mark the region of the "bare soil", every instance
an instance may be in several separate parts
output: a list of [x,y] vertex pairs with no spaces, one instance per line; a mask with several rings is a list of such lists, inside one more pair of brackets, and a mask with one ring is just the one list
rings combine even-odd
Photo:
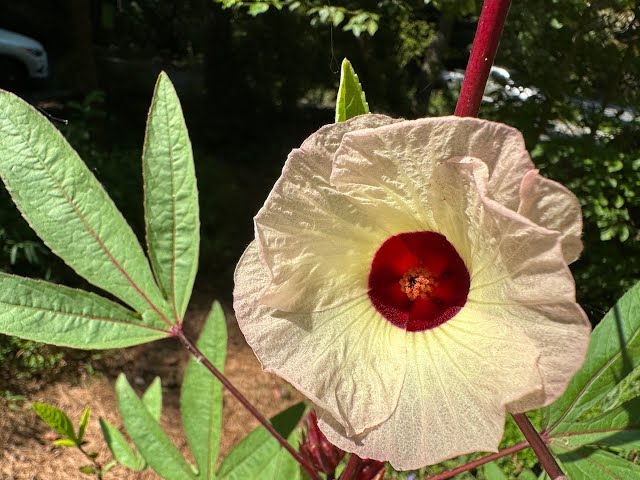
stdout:
[[[181,425],[179,407],[179,395],[182,373],[189,356],[175,340],[164,340],[127,349],[109,355],[99,366],[100,372],[91,376],[64,376],[53,383],[28,386],[28,400],[17,404],[0,400],[0,480],[30,480],[89,479],[93,477],[78,472],[78,468],[89,463],[77,450],[52,446],[50,442],[58,436],[37,417],[30,407],[32,401],[41,401],[53,404],[66,411],[76,424],[84,407],[90,405],[92,412],[86,435],[86,450],[99,452],[98,460],[105,463],[112,459],[100,432],[98,418],[102,416],[121,429],[122,423],[117,411],[114,389],[114,383],[118,373],[125,372],[132,385],[141,393],[157,375],[163,380],[163,410],[161,424],[176,445],[188,459],[192,460]],[[271,416],[301,399],[300,394],[284,381],[273,375],[263,372],[258,361],[246,343],[230,308],[226,308],[229,339],[225,374],[266,416]],[[226,391],[224,397],[224,429],[221,448],[221,458],[259,423]],[[208,298],[197,298],[192,303],[185,323],[194,332],[199,331],[210,305]],[[158,479],[157,475],[149,470],[140,473],[132,472],[118,465],[105,476],[106,480],[130,479],[135,480]]]

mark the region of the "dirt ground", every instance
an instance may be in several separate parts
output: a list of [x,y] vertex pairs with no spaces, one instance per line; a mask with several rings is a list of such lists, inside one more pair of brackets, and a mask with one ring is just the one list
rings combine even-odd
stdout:
[[[90,422],[85,436],[87,450],[99,452],[98,460],[106,463],[112,458],[101,436],[98,418],[102,416],[118,427],[122,425],[116,406],[114,383],[118,373],[125,372],[131,383],[141,393],[157,375],[162,378],[163,400],[162,425],[176,445],[188,459],[192,460],[181,426],[179,408],[179,395],[181,378],[188,355],[176,341],[164,340],[123,350],[115,355],[110,355],[100,365],[100,374],[64,379],[51,384],[31,385],[28,401],[12,404],[0,401],[0,480],[33,480],[88,479],[92,476],[79,473],[78,468],[89,463],[76,449],[53,447],[50,442],[58,437],[38,418],[30,407],[32,401],[41,401],[53,404],[63,409],[76,425],[84,406],[89,405],[92,409]],[[278,377],[263,372],[258,361],[244,340],[230,308],[226,308],[229,339],[225,374],[265,415],[270,416],[301,399],[300,394]],[[224,400],[224,429],[221,448],[221,458],[245,435],[259,423],[231,396],[225,391]],[[187,330],[199,331],[210,306],[210,300],[203,297],[193,301],[185,323]],[[144,480],[160,478],[149,470],[140,473],[132,472],[118,465],[105,476],[105,480],[117,480],[121,479]]]

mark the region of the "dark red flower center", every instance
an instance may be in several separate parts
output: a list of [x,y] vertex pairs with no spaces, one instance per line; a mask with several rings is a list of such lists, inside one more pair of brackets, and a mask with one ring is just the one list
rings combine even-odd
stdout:
[[377,311],[393,324],[409,331],[422,331],[437,327],[455,316],[466,303],[470,285],[470,278],[468,270],[460,256],[444,235],[430,231],[403,233],[388,238],[377,251],[374,257],[368,279],[369,296]]

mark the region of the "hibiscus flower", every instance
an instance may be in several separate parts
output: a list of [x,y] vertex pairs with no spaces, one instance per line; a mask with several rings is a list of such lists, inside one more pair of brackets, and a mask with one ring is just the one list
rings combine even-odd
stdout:
[[523,412],[546,405],[560,396],[583,361],[590,333],[589,321],[575,299],[575,285],[568,266],[581,253],[581,213],[577,198],[562,186],[539,175],[531,161],[519,131],[501,124],[470,118],[449,117],[402,121],[379,115],[363,115],[346,122],[322,127],[289,155],[281,175],[255,220],[255,239],[243,254],[235,273],[234,307],[241,330],[265,369],[288,380],[317,406],[319,428],[334,445],[361,457],[390,462],[397,469],[414,469],[473,451],[495,451],[502,437],[506,412]]

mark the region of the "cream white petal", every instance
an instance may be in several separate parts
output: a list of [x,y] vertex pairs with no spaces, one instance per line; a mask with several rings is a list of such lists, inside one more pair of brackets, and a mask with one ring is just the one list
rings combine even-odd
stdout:
[[[389,211],[383,217],[391,217],[394,210],[423,220],[424,228],[444,234],[465,261],[471,277],[469,302],[476,302],[475,309],[491,315],[498,315],[506,322],[517,322],[541,349],[542,387],[535,396],[530,396],[513,406],[519,410],[541,406],[558,397],[583,360],[589,337],[589,323],[575,300],[575,286],[561,249],[563,234],[540,225],[495,200],[490,194],[491,170],[484,159],[461,155],[465,149],[450,147],[449,124],[458,120],[445,121],[445,127],[434,125],[434,121],[404,122],[416,125],[397,124],[377,129],[367,136],[357,132],[345,136],[342,147],[337,151],[332,180],[338,189],[362,201],[357,207],[368,213],[370,206],[381,204]],[[509,305],[530,304],[529,317],[513,318],[507,314]],[[421,154],[419,135],[434,140],[423,147],[429,154]],[[557,208],[574,205],[565,197],[555,197],[561,203]],[[512,192],[517,206],[520,202],[519,189]],[[490,144],[500,141],[488,134],[484,138]],[[516,185],[513,181],[502,178],[501,185]],[[552,325],[545,329],[533,328],[537,325]],[[564,313],[557,319],[554,310]]]
[[394,326],[379,315],[366,295],[351,300],[335,308],[311,313],[288,313],[271,309],[259,302],[260,294],[270,284],[268,271],[259,258],[257,245],[254,241],[246,250],[237,267],[235,275],[234,307],[239,325],[247,341],[266,370],[286,379],[321,408],[328,412],[353,436],[386,420],[396,407],[406,368],[405,331]]
[[539,225],[561,233],[561,237],[563,253],[567,262],[572,263],[578,258],[582,250],[581,234],[582,230],[582,221],[581,208],[577,198],[566,188],[560,184],[539,175],[537,170],[531,170],[523,177],[520,189],[520,204],[517,212]]
[[535,344],[525,335],[509,324],[490,318],[475,315],[465,308],[450,321],[433,330],[407,334],[407,371],[397,407],[389,419],[359,436],[350,436],[325,412],[319,410],[319,427],[330,441],[340,448],[366,458],[388,461],[398,470],[414,469],[440,462],[458,455],[479,451],[496,451],[503,433],[505,409],[509,403],[534,391],[540,380],[537,368],[538,353]]
[[512,324],[534,341],[541,355],[538,366],[543,380],[543,390],[520,400],[509,407],[511,411],[524,411],[549,404],[563,393],[570,379],[580,367],[586,354],[591,330],[590,323],[575,299],[575,285],[561,248],[562,235],[541,226],[485,197],[486,168],[480,161],[470,160],[465,163],[452,164],[460,173],[457,185],[477,191],[476,195],[460,195],[458,199],[466,203],[465,210],[476,212],[469,216],[468,229],[473,245],[473,256],[466,259],[471,278],[471,285],[466,308],[473,310],[476,315],[492,317]]
[[324,127],[307,139],[300,148],[293,151],[284,166],[282,174],[262,208],[255,218],[256,237],[259,243],[261,257],[269,269],[271,276],[270,284],[263,294],[262,302],[283,311],[314,311],[330,308],[366,293],[370,261],[379,245],[388,235],[355,209],[350,198],[337,192],[329,185],[332,157],[346,132],[365,129],[391,123],[395,120],[379,115],[362,115],[349,121]]
[[488,169],[487,195],[509,209],[517,210],[519,203],[518,193],[523,175],[534,167],[527,152],[520,132],[503,124],[473,118],[441,117],[401,122],[378,128],[374,131],[351,132],[345,135],[340,148],[336,152],[330,183],[359,201],[363,210],[382,220],[391,217],[402,217],[408,231],[432,228],[437,215],[425,208],[424,196],[430,187],[429,182],[431,169],[437,164],[453,158],[473,157],[482,159]]

